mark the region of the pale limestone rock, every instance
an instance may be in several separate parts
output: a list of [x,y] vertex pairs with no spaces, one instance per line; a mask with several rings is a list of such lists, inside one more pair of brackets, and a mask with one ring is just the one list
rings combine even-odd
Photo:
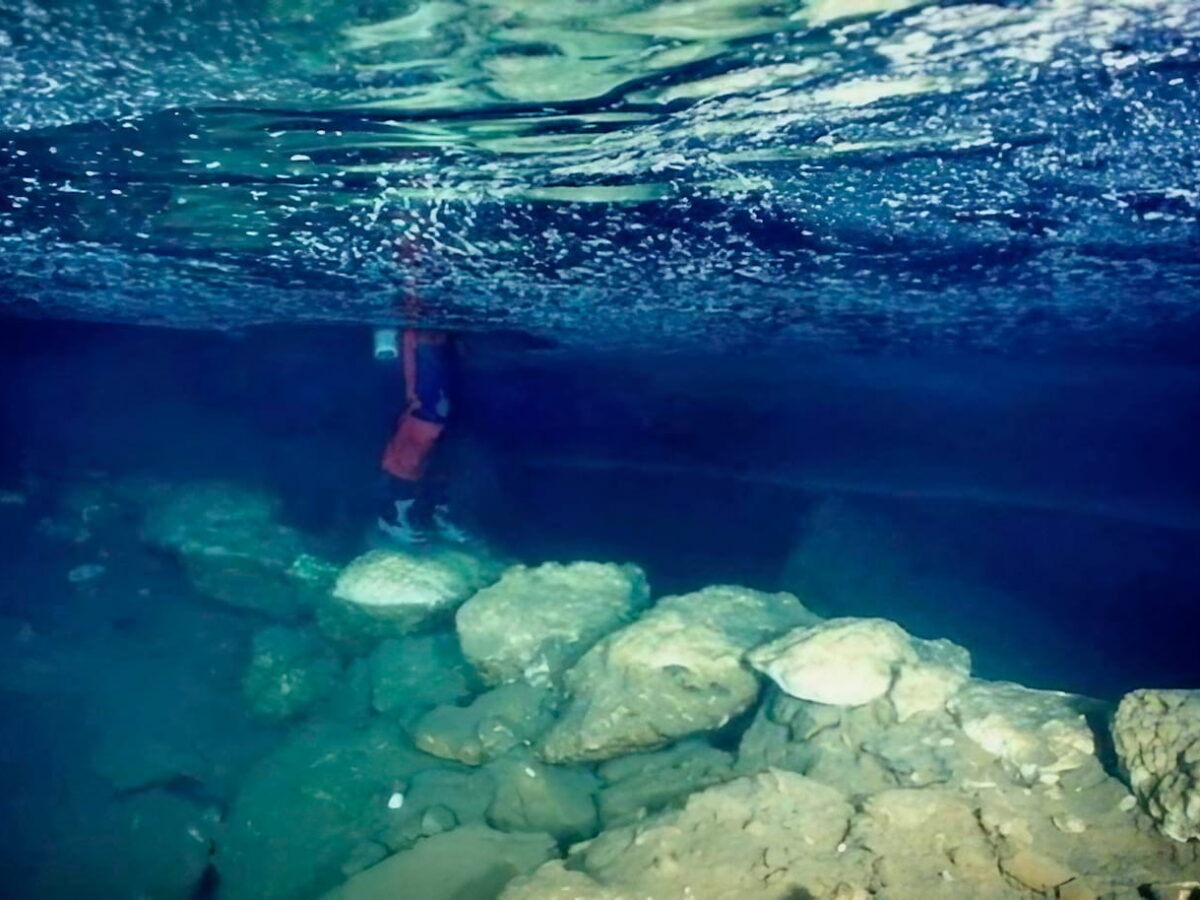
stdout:
[[886,885],[886,896],[955,900],[965,897],[993,900],[1018,896],[1006,883],[997,868],[995,855],[985,833],[977,821],[970,800],[951,790],[935,789],[893,789],[874,794],[865,801],[845,840],[847,846],[868,848],[874,856],[873,873],[879,884]]
[[452,611],[481,587],[482,568],[478,562],[465,554],[441,553],[421,556],[396,550],[372,550],[352,561],[341,573],[333,589],[334,599],[373,619],[385,621],[398,633],[414,630]]
[[950,711],[966,735],[979,746],[999,760],[1011,777],[1024,784],[1053,783],[1064,773],[1095,761],[1095,740],[1084,714],[1099,708],[1097,702],[1066,693],[1030,689],[1017,684],[974,680],[959,690],[949,704]]
[[859,850],[838,852],[853,811],[843,793],[796,774],[772,771],[748,778],[741,778],[692,795],[684,808],[632,825],[606,831],[594,840],[573,849],[569,871],[556,863],[548,864],[529,877],[515,880],[502,895],[503,900],[661,898],[774,900],[807,895],[825,897],[844,885],[862,886],[868,879],[868,856]]
[[724,634],[740,647],[748,650],[774,638],[793,628],[818,624],[822,620],[805,607],[792,593],[769,593],[732,585],[714,585],[695,592],[662,598],[655,605],[653,613],[676,612],[693,622],[704,625]]
[[535,567],[519,565],[508,569],[497,583],[478,592],[459,608],[455,619],[462,650],[486,682],[492,685],[522,679],[534,684],[551,684],[595,642],[633,618],[648,601],[649,592],[643,573],[636,566],[581,562],[565,565],[550,563]]
[[902,721],[922,712],[940,711],[969,674],[969,654],[947,641],[925,641],[911,637],[895,623],[881,619],[832,619],[810,627],[795,629],[777,640],[756,648],[748,656],[749,662],[793,697],[832,705],[859,706],[888,695]]
[[1118,756],[1129,778],[1134,793],[1165,835],[1180,842],[1200,837],[1200,691],[1174,690],[1137,690],[1122,698],[1112,724],[1112,731]]
[[550,762],[602,760],[633,751],[660,747],[679,737],[718,728],[749,706],[758,695],[758,679],[741,664],[742,649],[725,635],[671,612],[647,617],[599,642],[565,676],[570,697],[568,707],[540,746],[543,758]]
[[659,748],[680,737],[716,729],[747,708],[758,695],[759,681],[741,660],[747,649],[814,617],[793,595],[765,593],[733,586],[716,586],[691,594],[665,598],[638,620],[598,642],[567,673],[563,680],[570,699],[562,717],[541,744],[542,757],[551,762],[604,760],[633,751]]

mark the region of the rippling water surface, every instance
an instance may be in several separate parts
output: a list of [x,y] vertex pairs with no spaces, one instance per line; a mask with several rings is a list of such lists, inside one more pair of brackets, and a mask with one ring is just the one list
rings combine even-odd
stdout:
[[4,0],[0,16],[0,298],[17,309],[60,316],[219,326],[293,320],[407,321],[475,328],[501,326],[588,340],[805,342],[837,347],[966,345],[1016,351],[1186,352],[1199,327],[1200,3],[1190,0],[922,3],[903,0],[538,2],[190,0],[42,4]]

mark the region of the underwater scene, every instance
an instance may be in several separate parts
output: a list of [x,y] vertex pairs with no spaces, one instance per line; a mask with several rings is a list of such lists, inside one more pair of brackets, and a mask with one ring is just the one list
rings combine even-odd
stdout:
[[0,0],[0,900],[1200,900],[1200,0]]

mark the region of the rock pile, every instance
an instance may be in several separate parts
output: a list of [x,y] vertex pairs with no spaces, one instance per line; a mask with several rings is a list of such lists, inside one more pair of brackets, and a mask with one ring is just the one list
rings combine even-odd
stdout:
[[[146,540],[176,556],[199,593],[288,623],[266,627],[254,640],[242,688],[251,711],[270,720],[302,723],[244,781],[214,846],[223,897],[232,898],[369,900],[397,895],[533,900],[883,898],[1103,898],[1180,895],[1200,869],[1200,691],[1137,691],[1113,708],[1089,698],[972,678],[970,653],[949,641],[919,639],[885,618],[819,618],[794,596],[725,585],[652,601],[644,574],[634,566],[595,562],[505,567],[487,556],[454,550],[370,552],[339,568],[278,519],[278,507],[262,495],[211,485],[156,496],[143,530]],[[1109,729],[1122,771],[1105,761]]]

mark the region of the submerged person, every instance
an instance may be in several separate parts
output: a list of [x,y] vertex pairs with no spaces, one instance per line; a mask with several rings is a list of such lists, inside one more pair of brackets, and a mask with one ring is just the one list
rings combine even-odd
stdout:
[[456,523],[449,506],[445,472],[434,472],[437,452],[451,418],[456,352],[453,337],[444,331],[406,329],[394,353],[383,351],[382,357],[399,356],[402,362],[405,393],[405,406],[382,456],[381,465],[386,477],[385,499],[377,524],[381,531],[394,540],[408,544],[418,544],[433,540],[463,543],[471,540],[469,533]]

